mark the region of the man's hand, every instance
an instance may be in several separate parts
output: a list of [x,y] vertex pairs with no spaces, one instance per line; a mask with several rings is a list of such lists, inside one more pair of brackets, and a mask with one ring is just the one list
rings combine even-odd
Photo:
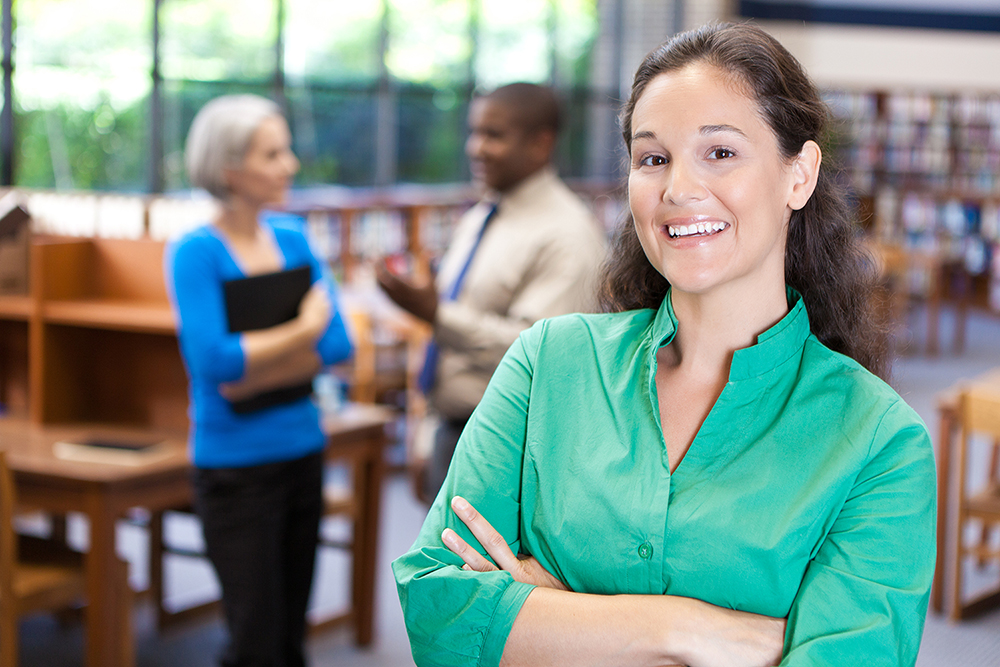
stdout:
[[433,324],[435,320],[439,297],[433,281],[419,284],[391,272],[383,261],[375,264],[377,282],[393,302],[409,313],[426,322]]
[[499,533],[465,499],[455,495],[451,504],[453,510],[499,566],[495,566],[451,529],[445,529],[442,538],[446,546],[465,561],[463,569],[484,572],[494,571],[500,569],[510,572],[516,581],[564,591],[569,590],[565,584],[550,573],[532,556],[515,556]]

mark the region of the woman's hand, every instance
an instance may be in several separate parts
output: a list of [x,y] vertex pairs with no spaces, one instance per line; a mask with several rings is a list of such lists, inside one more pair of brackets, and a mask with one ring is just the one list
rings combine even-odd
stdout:
[[516,581],[564,591],[569,590],[565,584],[551,574],[532,556],[519,557],[512,552],[502,536],[463,497],[455,496],[451,503],[452,509],[468,528],[497,564],[499,568],[484,557],[451,529],[445,529],[442,534],[442,539],[447,547],[465,562],[463,569],[484,572],[494,571],[500,569],[510,572]]
[[305,328],[311,333],[314,338],[319,339],[329,324],[332,314],[332,307],[329,296],[321,282],[315,282],[303,298],[299,306],[298,316]]
[[691,606],[688,618],[692,626],[685,643],[689,650],[685,654],[687,664],[694,666],[724,665],[769,666],[778,665],[781,660],[787,619],[767,616],[715,606],[702,601],[690,600]]

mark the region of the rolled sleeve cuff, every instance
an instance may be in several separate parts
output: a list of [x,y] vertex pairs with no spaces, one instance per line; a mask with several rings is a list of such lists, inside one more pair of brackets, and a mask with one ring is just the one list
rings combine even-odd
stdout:
[[498,667],[514,621],[527,597],[535,587],[529,584],[513,581],[502,594],[488,628],[484,642],[478,667]]

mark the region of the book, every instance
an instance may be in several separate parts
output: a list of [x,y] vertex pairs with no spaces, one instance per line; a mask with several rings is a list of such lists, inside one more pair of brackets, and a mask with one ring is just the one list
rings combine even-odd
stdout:
[[[223,284],[229,332],[234,333],[268,328],[290,320],[297,316],[300,303],[312,285],[309,265],[291,269],[227,281]],[[292,402],[311,395],[313,391],[312,380],[297,385],[279,388],[237,401],[230,401],[232,409],[239,414],[246,414],[265,408]]]
[[53,444],[53,452],[56,457],[64,460],[119,465],[136,466],[143,465],[169,457],[172,453],[162,440],[156,439],[124,438],[99,436],[75,441],[60,441]]

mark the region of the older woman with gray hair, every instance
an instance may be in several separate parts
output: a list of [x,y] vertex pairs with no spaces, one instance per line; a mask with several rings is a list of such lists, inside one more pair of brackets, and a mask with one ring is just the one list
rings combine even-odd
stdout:
[[[230,642],[220,664],[227,666],[296,667],[304,665],[305,614],[311,586],[322,505],[321,490],[323,436],[317,407],[309,395],[308,384],[321,367],[347,358],[352,350],[331,282],[309,246],[298,217],[266,211],[266,206],[283,203],[299,163],[292,151],[290,131],[276,103],[253,95],[232,95],[211,100],[194,118],[186,144],[186,164],[192,185],[208,190],[220,204],[217,218],[169,243],[166,253],[166,277],[177,322],[181,350],[190,381],[191,450],[196,510],[202,522],[208,555],[219,578]],[[292,319],[264,327],[235,325],[227,308],[227,286],[251,277],[279,281],[296,271],[309,280]]]

